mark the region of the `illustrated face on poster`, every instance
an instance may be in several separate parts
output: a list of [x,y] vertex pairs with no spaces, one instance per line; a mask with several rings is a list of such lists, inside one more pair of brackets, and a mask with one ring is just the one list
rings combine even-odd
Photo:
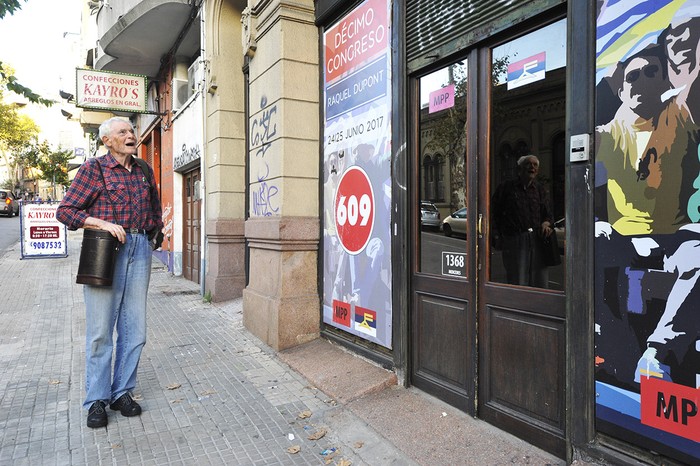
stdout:
[[641,446],[684,461],[700,460],[700,259],[700,79],[700,46],[700,3],[692,1],[666,0],[658,1],[598,1],[596,80],[596,131],[595,354],[598,429],[626,439],[633,438]]
[[324,33],[324,149],[323,224],[324,266],[323,319],[325,323],[362,338],[390,348],[392,323],[391,268],[391,166],[390,162],[391,140],[391,97],[389,33],[389,6],[386,0],[366,0]]

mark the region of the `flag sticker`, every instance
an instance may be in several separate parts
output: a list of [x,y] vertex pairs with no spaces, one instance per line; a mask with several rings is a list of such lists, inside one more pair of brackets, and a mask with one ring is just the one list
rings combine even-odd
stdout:
[[356,305],[354,318],[355,322],[354,327],[356,331],[363,333],[376,338],[377,332],[376,312],[357,306]]
[[507,74],[507,89],[510,90],[541,80],[545,79],[546,61],[546,52],[541,53],[531,56],[508,65]]

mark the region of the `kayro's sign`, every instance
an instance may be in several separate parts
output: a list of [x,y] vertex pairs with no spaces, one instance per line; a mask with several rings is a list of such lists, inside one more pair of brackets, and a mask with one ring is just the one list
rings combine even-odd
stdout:
[[56,220],[56,212],[59,202],[49,203],[22,202],[20,213],[21,258],[40,258],[67,257],[66,226]]
[[135,75],[77,68],[76,73],[76,106],[83,108],[125,111],[132,112],[147,112],[146,97],[147,77],[143,75]]

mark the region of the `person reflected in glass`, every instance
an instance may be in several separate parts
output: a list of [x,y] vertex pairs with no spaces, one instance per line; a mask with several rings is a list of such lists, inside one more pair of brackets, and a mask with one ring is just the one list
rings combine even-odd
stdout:
[[543,260],[543,245],[542,238],[548,238],[553,232],[553,224],[549,196],[545,188],[537,179],[540,163],[536,156],[529,154],[518,159],[518,178],[504,182],[497,187],[492,200],[494,234],[494,245],[502,250],[503,263],[506,270],[506,279],[509,284],[548,288],[548,269]]

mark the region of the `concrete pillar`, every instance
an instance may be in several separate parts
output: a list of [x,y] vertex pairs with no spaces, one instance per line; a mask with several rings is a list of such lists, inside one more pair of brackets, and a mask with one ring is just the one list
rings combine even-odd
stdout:
[[243,63],[243,54],[241,40],[241,11],[236,2],[218,0],[207,3],[205,27],[207,68],[204,95],[206,99],[206,158],[205,167],[206,212],[207,258],[205,277],[205,291],[211,292],[212,301],[224,301],[240,297],[245,286],[245,246],[244,229],[245,207],[245,111]]
[[317,261],[319,236],[319,186],[318,31],[314,23],[314,1],[250,0],[251,23],[243,27],[247,35],[244,40],[256,46],[248,48],[250,58],[249,117],[249,188],[250,218],[246,221],[245,234],[249,244],[250,260],[249,284],[244,291],[244,326],[277,351],[306,342],[318,336],[320,325],[320,299],[318,293]]

